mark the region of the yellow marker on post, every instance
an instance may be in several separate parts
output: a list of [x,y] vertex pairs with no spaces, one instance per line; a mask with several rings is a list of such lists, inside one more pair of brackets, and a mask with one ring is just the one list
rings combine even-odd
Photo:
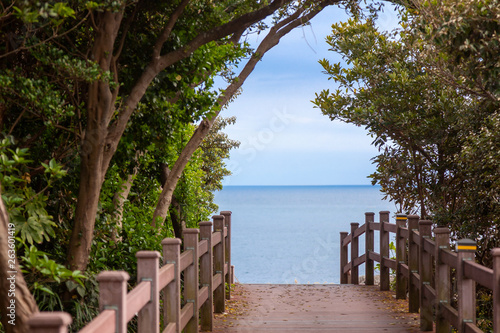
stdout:
[[477,246],[475,241],[470,239],[460,239],[462,240],[458,240],[456,245],[456,249],[457,253],[459,251],[474,252],[477,250]]

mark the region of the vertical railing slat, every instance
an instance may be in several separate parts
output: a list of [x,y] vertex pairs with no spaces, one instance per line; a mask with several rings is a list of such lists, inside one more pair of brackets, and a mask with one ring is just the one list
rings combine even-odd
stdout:
[[384,223],[389,221],[389,217],[390,211],[382,211],[379,213],[380,221],[380,291],[388,291],[390,288],[390,269],[386,266],[384,262],[384,258],[389,258],[389,232],[385,230]]
[[475,281],[464,276],[464,261],[475,261],[476,242],[469,239],[462,239],[457,241],[457,267],[456,274],[458,294],[458,325],[457,329],[459,333],[465,332],[465,323],[471,323],[476,324],[476,285]]
[[208,300],[200,307],[200,326],[202,331],[213,331],[213,292],[212,294],[213,286],[213,260],[212,258],[213,252],[211,240],[212,240],[212,227],[213,223],[209,221],[199,223],[201,240],[206,240],[208,243],[208,251],[200,259],[200,284],[204,287],[208,287]]
[[343,245],[343,240],[347,237],[348,233],[349,232],[340,232],[340,283],[343,284],[347,284],[348,282],[348,274],[344,272],[344,267],[347,265],[348,261],[348,247]]
[[163,310],[165,327],[171,324],[175,325],[175,333],[181,333],[180,321],[181,301],[180,292],[181,288],[180,271],[180,250],[181,240],[177,238],[167,238],[162,241],[164,264],[173,264],[175,269],[174,268],[175,279],[164,288],[164,306]]
[[199,273],[198,250],[199,229],[184,229],[184,251],[192,251],[193,259],[193,264],[189,265],[184,271],[184,301],[187,303],[192,303],[194,312],[192,317],[188,322],[185,328],[185,333],[197,333],[199,329],[199,310],[198,306],[199,284]]
[[126,301],[127,289],[127,282],[129,279],[129,273],[122,271],[105,271],[97,274],[97,280],[99,283],[99,302],[100,312],[107,309],[113,309],[116,313],[116,328],[115,332],[120,333],[127,333],[127,328],[126,311],[127,305]]
[[151,301],[142,308],[138,314],[138,332],[141,333],[159,333],[160,330],[159,323],[160,318],[159,313],[159,280],[158,276],[159,272],[159,263],[160,253],[156,251],[139,251],[136,253],[137,261],[137,281],[139,283],[145,280],[151,282]]
[[226,299],[229,300],[231,299],[231,285],[233,280],[232,276],[231,261],[231,219],[232,211],[222,211],[219,213],[225,217],[225,225],[227,229],[227,236],[225,240],[225,262],[228,268],[228,272],[225,277],[225,281],[227,285],[226,292]]
[[354,236],[355,231],[359,228],[359,223],[357,223],[353,222],[352,224],[351,222],[351,238],[352,236],[351,243],[351,284],[355,284],[355,285],[359,284],[359,267],[354,265],[354,261],[358,258],[359,254],[359,238]]
[[449,228],[434,228],[435,240],[435,269],[436,303],[436,333],[448,333],[450,330],[450,324],[442,317],[442,305],[450,305],[450,268],[440,260],[440,251],[446,249],[450,248],[449,242],[450,232]]
[[365,251],[366,255],[365,268],[365,285],[374,285],[374,264],[373,260],[369,258],[369,254],[374,251],[374,232],[371,228],[371,225],[374,221],[374,212],[366,212],[365,215]]
[[406,263],[406,255],[407,251],[406,246],[406,238],[401,235],[401,228],[406,227],[407,218],[406,214],[397,214],[396,219],[397,230],[396,235],[396,299],[406,299],[407,282],[407,278],[402,274],[402,270],[401,265]]
[[419,245],[415,243],[412,236],[414,231],[418,231],[419,215],[410,215],[406,218],[408,218],[408,257],[409,279],[409,313],[418,313],[420,301],[419,300],[419,289],[412,277],[414,273],[418,273],[419,267],[419,253],[418,249]]
[[491,251],[491,253],[493,260],[493,291],[492,295],[493,301],[493,333],[500,333],[500,248],[496,248]]
[[420,242],[419,251],[419,262],[420,284],[420,331],[432,331],[433,327],[432,300],[427,299],[425,296],[424,288],[431,285],[432,277],[432,256],[424,248],[424,239],[430,239],[432,232],[432,221],[426,220],[420,220],[419,225]]
[[221,232],[221,242],[214,246],[214,268],[216,274],[220,273],[222,277],[221,285],[216,288],[214,292],[214,313],[223,313],[225,310],[225,282],[224,278],[225,250],[224,234],[225,218],[223,215],[213,215],[214,227],[214,232]]

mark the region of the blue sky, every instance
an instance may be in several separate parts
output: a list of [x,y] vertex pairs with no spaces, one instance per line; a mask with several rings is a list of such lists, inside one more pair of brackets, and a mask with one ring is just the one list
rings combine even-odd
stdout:
[[[332,23],[348,19],[344,11],[334,6],[326,9],[315,18],[310,26],[296,29],[282,39],[280,43],[266,54],[244,84],[242,93],[221,115],[226,116],[237,116],[236,124],[224,129],[230,138],[241,141],[240,148],[232,151],[230,160],[226,162],[233,175],[225,179],[224,185],[358,185],[371,184],[367,176],[375,171],[375,167],[369,160],[377,154],[376,148],[371,145],[372,139],[363,128],[331,120],[314,107],[311,102],[316,93],[324,89],[335,90],[335,82],[327,78],[318,62],[319,59],[326,58],[333,62],[339,62],[341,58],[329,50],[324,38],[330,33]],[[386,9],[379,17],[379,25],[386,30],[397,25],[398,19],[394,12]],[[252,36],[248,41],[254,43],[259,41],[259,36]]]

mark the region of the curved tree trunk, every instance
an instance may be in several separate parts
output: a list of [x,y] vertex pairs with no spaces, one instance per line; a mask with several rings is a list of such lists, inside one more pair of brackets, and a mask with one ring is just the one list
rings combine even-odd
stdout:
[[201,122],[184,148],[169,174],[154,213],[152,224],[154,227],[157,221],[163,221],[168,213],[174,191],[185,167],[192,155],[209,132],[222,108],[229,102],[241,87],[265,53],[278,44],[281,38],[287,34],[293,29],[309,21],[320,12],[325,7],[337,3],[339,0],[325,0],[315,5],[315,8],[305,15],[307,8],[300,8],[293,14],[274,25],[268,34],[262,41],[239,75],[232,82],[221,95],[218,101],[219,109],[210,119],[206,118]]
[[21,272],[14,247],[14,225],[10,224],[6,208],[2,200],[0,198],[0,314],[3,327],[6,333],[23,333],[28,331],[27,321],[33,313],[38,312],[38,308],[34,298],[30,292]]

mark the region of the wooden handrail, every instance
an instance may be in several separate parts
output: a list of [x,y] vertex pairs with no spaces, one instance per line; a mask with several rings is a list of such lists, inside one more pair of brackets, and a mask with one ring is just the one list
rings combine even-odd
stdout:
[[194,308],[193,303],[187,303],[181,310],[181,320],[180,320],[182,329],[183,328],[185,328],[189,321],[193,318],[194,314]]
[[454,269],[456,269],[457,263],[457,255],[456,253],[446,249],[444,249],[439,251],[439,256],[441,261],[445,264]]
[[208,240],[205,239],[205,240],[200,241],[198,247],[199,247],[198,252],[198,258],[207,253],[208,249]]
[[161,268],[159,274],[159,288],[162,289],[164,288],[175,279],[175,265],[173,264],[167,264]]
[[491,290],[494,288],[493,281],[493,277],[494,273],[492,269],[486,267],[479,264],[475,262],[467,261],[463,262],[464,268],[463,272],[465,277],[470,279],[474,279],[477,283]]
[[[341,232],[340,241],[340,282],[358,284],[358,267],[365,263],[366,285],[373,285],[373,262],[380,262],[380,290],[389,290],[389,269],[395,270],[396,298],[405,298],[409,295],[409,312],[420,312],[420,327],[421,331],[449,332],[451,324],[459,332],[480,332],[475,323],[475,284],[477,283],[493,291],[493,333],[500,333],[500,248],[492,250],[493,267],[489,268],[474,262],[475,242],[468,240],[458,240],[456,253],[450,250],[449,237],[450,232],[448,228],[435,228],[433,237],[432,222],[421,220],[415,215],[408,216],[400,214],[396,217],[396,223],[389,223],[389,212],[380,212],[380,222],[374,222],[374,213],[365,213],[365,224],[351,223],[351,233]],[[455,269],[458,294],[458,309],[453,308],[450,303],[451,291],[450,269]],[[389,233],[396,233],[396,258],[389,258]],[[379,252],[373,251],[373,231],[379,231],[380,239]],[[365,253],[359,253],[359,238],[365,234]],[[346,257],[350,251],[351,257]]]
[[435,245],[434,241],[433,241],[429,239],[423,239],[424,249],[427,253],[429,253],[433,254],[435,251]]
[[402,227],[400,228],[401,236],[404,237],[406,239],[408,238],[409,232],[408,228]]
[[363,234],[364,234],[366,229],[366,225],[364,223],[361,227],[357,228],[355,232],[354,231],[354,236],[352,237],[358,237]]
[[180,259],[181,266],[180,271],[183,271],[188,267],[193,264],[194,260],[193,255],[193,250],[187,250],[181,254]]
[[221,236],[221,232],[217,232],[212,235],[212,245],[214,246],[220,243],[222,238]]
[[[226,289],[225,283],[233,281],[230,257],[231,212],[226,211],[212,217],[214,222],[200,222],[200,229],[184,229],[184,253],[180,251],[181,239],[166,239],[162,240],[164,263],[163,268],[159,266],[160,253],[156,251],[140,251],[136,254],[137,260],[137,285],[127,294],[128,273],[117,271],[100,273],[97,278],[100,285],[100,314],[79,331],[85,333],[105,333],[110,332],[126,333],[127,323],[137,315],[138,319],[138,333],[160,333],[160,291],[164,291],[163,307],[164,325],[162,332],[173,333],[188,332],[213,331],[213,312],[225,312],[225,299],[230,297],[230,283]],[[30,332],[39,333],[47,333],[66,332],[71,319],[67,313],[55,314],[41,312],[35,315],[29,320]],[[181,272],[184,272],[184,285],[181,287]],[[181,289],[185,304],[181,306]]]
[[396,233],[397,228],[396,224],[392,224],[388,222],[384,222],[384,230],[388,232]]
[[136,286],[133,290],[128,293],[126,301],[128,305],[126,313],[126,318],[125,316],[127,322],[131,320],[150,300],[151,296],[151,286],[152,282],[148,281],[143,281]]
[[85,327],[78,332],[83,333],[90,333],[94,332],[111,333],[115,332],[116,322],[116,311],[108,309],[103,311],[96,317]]

